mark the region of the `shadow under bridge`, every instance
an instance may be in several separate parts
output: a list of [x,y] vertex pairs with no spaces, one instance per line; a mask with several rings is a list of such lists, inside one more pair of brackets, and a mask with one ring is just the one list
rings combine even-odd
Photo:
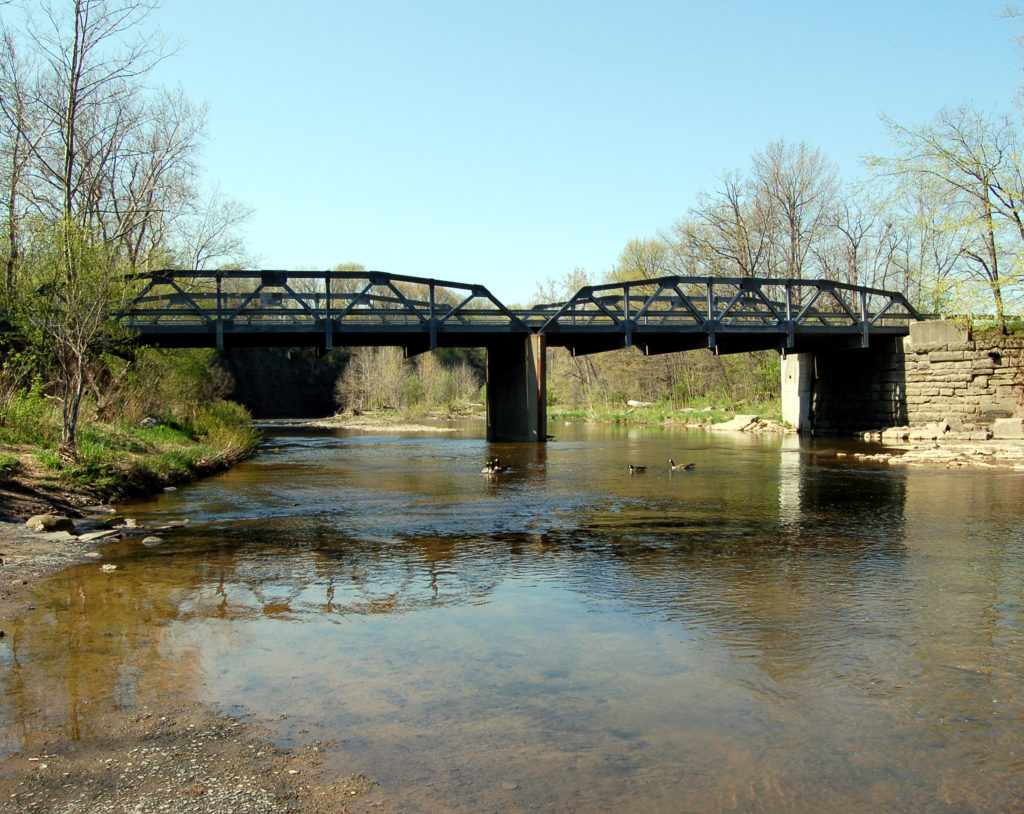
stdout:
[[138,292],[117,319],[141,343],[172,347],[212,347],[221,351],[252,346],[312,346],[325,353],[338,346],[400,346],[407,356],[440,347],[484,347],[487,352],[487,396],[488,438],[497,441],[545,441],[545,347],[561,346],[578,355],[635,346],[647,354],[707,348],[721,354],[774,348],[782,353],[869,347],[876,338],[906,335],[918,314],[902,294],[820,280],[672,277],[584,287],[564,302],[536,305],[527,309],[506,307],[483,286],[375,272],[321,271],[189,271],[167,270],[137,276]]

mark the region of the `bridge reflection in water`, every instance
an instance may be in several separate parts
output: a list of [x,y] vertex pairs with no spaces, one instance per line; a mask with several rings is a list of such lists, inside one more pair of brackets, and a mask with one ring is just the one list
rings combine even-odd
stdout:
[[314,346],[324,353],[337,346],[392,345],[412,355],[439,347],[482,347],[487,349],[488,429],[491,440],[540,441],[546,438],[544,348],[563,347],[578,355],[632,347],[652,355],[707,347],[719,354],[774,349],[787,353],[870,347],[874,340],[906,335],[918,314],[902,293],[826,281],[749,278],[671,277],[583,287],[565,301],[523,308],[506,307],[483,286],[376,272],[289,271],[164,271],[138,276],[139,292],[117,318],[141,342],[170,347]]
[[[147,549],[137,538],[103,547],[113,575],[90,563],[67,571],[37,595],[36,609],[9,623],[0,676],[0,752],[48,742],[59,731],[102,740],[110,733],[108,710],[154,709],[154,699],[197,698],[264,722],[284,741],[323,740],[325,768],[336,773],[364,772],[380,781],[383,811],[761,811],[1018,811],[1024,712],[1024,651],[1021,647],[1024,516],[1019,511],[1019,477],[1010,472],[919,470],[850,463],[818,440],[565,423],[555,445],[488,445],[473,422],[454,422],[434,437],[424,434],[294,431],[269,440],[262,453],[224,475],[123,508],[150,528],[186,516],[192,523],[164,531],[165,545]],[[514,469],[500,479],[481,476],[480,464],[489,454],[507,455]],[[665,459],[678,450],[698,464],[693,472],[670,473]],[[652,464],[643,476],[629,476],[628,462]]]

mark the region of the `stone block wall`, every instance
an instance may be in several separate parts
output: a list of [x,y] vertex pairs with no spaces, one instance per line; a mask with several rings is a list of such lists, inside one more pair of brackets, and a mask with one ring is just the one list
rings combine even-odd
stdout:
[[969,341],[952,323],[938,321],[913,324],[909,337],[875,341],[871,348],[813,353],[810,392],[810,428],[813,433],[823,435],[861,435],[878,438],[884,429],[893,437],[1024,438],[1024,337],[1008,337]]
[[939,322],[911,326],[911,335],[904,340],[906,380],[907,423],[912,427],[938,422],[948,422],[955,430],[959,424],[969,427],[988,427],[998,420],[1024,416],[1024,338],[1012,337],[970,341],[951,324]]

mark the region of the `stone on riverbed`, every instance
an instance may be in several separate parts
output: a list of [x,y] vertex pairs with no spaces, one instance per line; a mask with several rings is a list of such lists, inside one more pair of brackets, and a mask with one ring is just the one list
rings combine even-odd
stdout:
[[734,418],[727,422],[711,425],[710,429],[714,431],[731,432],[741,432],[745,430],[758,420],[758,415],[736,415]]
[[993,438],[998,439],[1020,439],[1024,438],[1024,419],[1018,418],[1006,418],[993,421],[991,429]]
[[55,532],[59,531],[74,532],[74,524],[72,520],[66,516],[53,514],[44,514],[31,517],[26,521],[26,526],[33,531],[42,532]]
[[79,540],[85,542],[95,541],[105,539],[119,537],[120,535],[120,531],[112,529],[107,529],[79,535]]

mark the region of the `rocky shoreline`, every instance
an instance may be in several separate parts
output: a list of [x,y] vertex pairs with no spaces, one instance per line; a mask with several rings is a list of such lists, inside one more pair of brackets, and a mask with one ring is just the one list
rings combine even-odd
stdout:
[[933,467],[949,469],[994,469],[1012,471],[1024,471],[1024,442],[964,441],[955,440],[938,442],[886,444],[882,450],[877,452],[835,452],[836,457],[874,462],[890,466]]

